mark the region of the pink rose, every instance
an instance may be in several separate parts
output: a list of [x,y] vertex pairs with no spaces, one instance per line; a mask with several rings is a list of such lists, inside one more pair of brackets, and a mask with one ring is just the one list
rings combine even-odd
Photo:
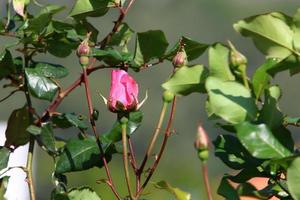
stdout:
[[126,71],[122,70],[112,70],[111,81],[110,96],[109,94],[108,105],[109,109],[113,112],[126,111],[132,111],[137,109],[138,103],[138,85],[136,82]]

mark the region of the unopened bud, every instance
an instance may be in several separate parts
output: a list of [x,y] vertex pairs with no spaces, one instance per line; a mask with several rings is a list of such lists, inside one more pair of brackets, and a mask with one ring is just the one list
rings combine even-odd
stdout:
[[172,61],[172,63],[175,68],[179,68],[183,66],[187,65],[188,61],[187,59],[187,55],[185,51],[183,50],[182,50],[178,52],[177,53],[174,57]]
[[194,145],[197,150],[201,150],[208,149],[209,141],[208,136],[206,132],[202,126],[201,123],[198,127],[196,138],[194,144]]
[[82,56],[88,56],[90,53],[90,48],[88,42],[89,41],[84,40],[84,42],[83,40],[79,46],[78,46],[77,50],[77,54],[79,57]]
[[171,92],[166,90],[163,94],[163,101],[167,103],[169,103],[173,100],[175,95],[173,95],[175,94]]
[[201,161],[206,161],[208,159],[209,155],[208,147],[209,145],[209,140],[208,136],[206,132],[202,126],[201,123],[198,127],[196,138],[194,144],[195,147],[198,152],[198,156]]
[[236,67],[243,65],[246,65],[247,63],[247,59],[243,54],[236,50],[236,49],[233,44],[229,41],[228,42],[231,49],[230,56],[231,64]]
[[80,56],[79,61],[82,66],[87,66],[89,63],[89,57],[87,56]]

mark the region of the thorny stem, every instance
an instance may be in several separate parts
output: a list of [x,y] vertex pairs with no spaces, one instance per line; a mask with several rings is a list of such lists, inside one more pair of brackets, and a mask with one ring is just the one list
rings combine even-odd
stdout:
[[152,135],[152,137],[151,139],[145,155],[141,165],[139,169],[138,170],[138,179],[140,179],[140,175],[141,175],[143,171],[145,166],[148,159],[151,155],[153,150],[154,145],[156,141],[162,126],[165,116],[168,105],[168,103],[164,102],[163,105],[158,122],[158,123],[155,130]]
[[129,157],[130,155],[129,159],[131,163],[131,164],[136,176],[136,192],[140,186],[140,179],[138,177],[138,169],[136,160],[134,151],[131,139],[132,138],[128,137],[128,141],[129,153]]
[[176,107],[177,97],[175,96],[172,102],[171,112],[170,113],[166,129],[164,133],[164,137],[160,150],[154,163],[152,167],[150,168],[148,176],[147,175],[146,179],[138,191],[136,195],[136,198],[138,198],[141,194],[147,185],[157,167],[165,149],[169,136],[170,138],[171,133],[171,129],[174,118]]
[[130,178],[128,162],[128,157],[127,140],[127,135],[126,131],[127,127],[127,123],[122,123],[121,127],[122,129],[122,137],[123,155],[123,165],[125,174],[125,178],[129,195],[131,199],[131,200],[135,199],[132,193],[131,188]]
[[212,194],[209,181],[208,170],[207,162],[203,161],[205,162],[202,162],[202,167],[201,165],[203,178],[204,182],[205,188],[207,194],[208,200],[213,200]]
[[105,153],[103,149],[99,135],[96,130],[96,126],[95,121],[93,117],[93,107],[92,103],[91,96],[89,81],[88,77],[87,68],[85,67],[83,67],[83,80],[85,87],[85,91],[87,99],[89,112],[89,117],[93,132],[96,139],[97,144],[100,151],[100,155],[103,162],[104,166],[108,179],[108,184],[110,187],[112,191],[117,198],[117,199],[121,200],[121,199],[115,188],[108,166],[107,161],[105,157]]

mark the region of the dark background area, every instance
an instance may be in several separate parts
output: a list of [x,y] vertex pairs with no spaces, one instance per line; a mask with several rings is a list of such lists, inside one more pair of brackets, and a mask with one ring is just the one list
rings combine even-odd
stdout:
[[[240,51],[248,57],[249,65],[248,72],[250,76],[256,68],[264,61],[264,57],[256,50],[250,39],[241,37],[232,27],[233,23],[248,16],[274,11],[280,11],[291,15],[295,13],[300,4],[297,0],[181,0],[137,0],[125,20],[134,31],[141,32],[153,29],[160,29],[164,31],[171,46],[183,35],[203,43],[211,44],[218,41],[225,42],[230,39]],[[206,199],[203,187],[199,161],[194,150],[193,143],[196,132],[197,123],[201,121],[209,133],[212,140],[222,131],[209,122],[205,110],[206,95],[194,94],[187,97],[179,97],[174,126],[176,134],[170,138],[165,154],[152,181],[166,180],[172,185],[191,193],[193,199]],[[162,90],[161,85],[168,77],[172,69],[172,65],[166,62],[162,64],[146,70],[141,73],[130,72],[136,79],[140,86],[140,99],[142,99],[147,89],[149,97],[142,109],[145,115],[143,123],[139,130],[133,137],[134,145],[140,161],[148,143],[148,139],[156,125],[162,104],[161,98]],[[100,70],[90,75],[94,107],[100,110],[100,119],[97,125],[100,132],[108,131],[115,119],[115,115],[109,112],[99,96],[99,91],[106,97],[109,91],[110,77],[110,70]],[[284,113],[290,116],[299,116],[300,107],[298,105],[300,98],[299,92],[300,76],[290,77],[287,71],[275,77],[274,83],[278,83],[283,91],[283,95],[280,105]],[[48,199],[52,190],[51,175],[54,165],[50,157],[37,146],[34,161],[35,165],[34,169],[38,198],[40,200]],[[105,177],[103,170],[96,169],[68,174],[69,186],[91,185],[104,199],[113,199],[107,186],[96,184],[96,180]],[[62,112],[73,112],[87,114],[87,105],[83,87],[79,87],[76,91],[66,98],[58,110]],[[59,59],[47,54],[38,56],[36,60],[58,63],[67,67],[70,71],[70,75],[61,84],[65,87],[78,77],[81,69],[74,54],[64,59]],[[215,193],[223,173],[233,173],[219,160],[211,152],[211,158],[208,163],[211,183]],[[24,105],[25,97],[21,93],[0,104],[0,121],[6,121],[13,110]],[[115,10],[111,10],[104,18],[91,18],[90,21],[100,30],[99,39],[106,35],[111,29],[113,22],[119,14]],[[126,192],[125,182],[124,182],[121,156],[117,155],[109,165],[112,170],[113,179],[120,190]],[[154,192],[146,196],[147,199],[170,199],[174,198],[164,191],[157,191],[149,184],[148,192]],[[46,106],[48,102],[34,99],[33,103],[40,114]],[[64,137],[76,137],[77,131],[71,129],[66,131],[58,130],[57,133]],[[41,3],[55,3],[70,6],[74,1],[63,0],[49,1],[41,1]],[[10,40],[0,37],[0,49],[2,50]],[[205,53],[196,63],[207,64],[207,57]],[[8,94],[10,89],[1,89],[0,98]],[[1,1],[1,16],[5,16],[3,1]],[[297,130],[293,129],[293,135],[297,136]],[[219,196],[214,199],[221,199]],[[3,80],[0,85],[4,84]]]

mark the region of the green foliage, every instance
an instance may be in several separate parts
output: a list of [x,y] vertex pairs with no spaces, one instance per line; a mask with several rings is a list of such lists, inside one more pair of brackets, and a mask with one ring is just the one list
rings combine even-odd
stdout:
[[154,184],[154,185],[156,188],[165,190],[169,192],[175,196],[176,200],[191,200],[191,194],[188,193],[181,190],[181,189],[174,187],[173,187],[168,183],[165,181],[161,181]]
[[300,198],[299,184],[300,178],[300,158],[298,157],[292,162],[287,171],[287,182],[288,188],[292,196],[295,200],[299,200]]
[[[141,124],[143,117],[143,113],[140,111],[135,111],[137,112],[132,112],[129,114],[127,126],[127,132],[126,130],[127,135],[131,135],[138,129]],[[121,124],[119,120],[117,120],[109,131],[103,135],[104,139],[114,143],[120,141],[122,137],[122,133]]]
[[255,157],[262,159],[274,159],[283,158],[291,155],[291,152],[279,142],[269,129],[265,124],[255,125],[248,122],[243,123],[236,126],[237,130],[237,134],[239,139],[245,148]]
[[34,97],[45,100],[52,101],[58,90],[58,86],[50,79],[46,77],[42,74],[40,72],[38,69],[27,68],[26,70],[25,68],[26,77],[30,91],[30,92]]
[[[103,167],[103,163],[99,149],[96,142],[94,138],[88,137],[87,138],[77,139],[70,139],[66,144],[61,153],[58,157],[56,164],[55,172],[59,174],[69,172],[86,170],[95,167],[99,167],[99,168]],[[105,143],[103,147],[106,159],[109,160],[111,159],[111,155],[114,151],[110,147],[110,145],[105,145]]]
[[166,90],[173,92],[175,94],[184,95],[184,96],[194,92],[205,92],[204,83],[206,78],[208,74],[208,71],[204,66],[200,65],[197,65],[193,66],[184,66],[177,70],[171,78],[161,86]]
[[[7,16],[0,20],[0,35],[14,37],[14,42],[9,44],[10,40],[5,41],[3,50],[0,54],[0,77],[1,85],[12,90],[11,95],[4,97],[3,101],[18,91],[24,92],[26,103],[25,107],[12,111],[8,121],[5,145],[0,150],[0,170],[6,168],[11,151],[29,142],[31,138],[54,159],[55,165],[53,180],[55,188],[50,199],[59,200],[101,199],[93,190],[87,187],[68,189],[65,173],[87,170],[94,167],[103,168],[104,161],[100,151],[104,150],[104,159],[109,162],[116,157],[122,137],[120,119],[124,117],[128,118],[126,134],[128,138],[133,137],[142,123],[143,114],[140,110],[128,113],[115,113],[117,119],[110,130],[98,136],[100,130],[96,129],[96,121],[100,123],[99,112],[91,106],[88,78],[80,74],[79,78],[70,77],[68,69],[58,63],[63,58],[76,55],[76,49],[84,39],[92,50],[87,57],[90,65],[86,69],[87,75],[102,68],[130,70],[141,72],[165,61],[171,61],[178,52],[184,50],[187,56],[186,61],[194,63],[171,69],[171,75],[162,85],[163,89],[170,93],[168,103],[172,103],[173,95],[187,96],[193,93],[200,93],[201,97],[207,97],[206,108],[209,119],[218,120],[214,123],[231,134],[220,133],[213,143],[215,147],[215,155],[230,168],[239,171],[233,175],[227,174],[223,177],[217,192],[228,200],[237,200],[243,195],[264,199],[268,199],[275,196],[281,199],[300,199],[299,190],[299,149],[295,149],[294,140],[288,126],[300,126],[300,117],[287,117],[279,106],[282,93],[279,87],[274,85],[273,79],[278,73],[289,70],[291,76],[300,72],[300,8],[293,17],[277,12],[266,13],[246,18],[234,24],[234,29],[243,36],[251,38],[258,50],[267,57],[256,69],[252,77],[247,74],[247,57],[234,58],[233,54],[238,52],[230,42],[229,46],[222,43],[205,44],[184,36],[180,37],[175,45],[168,49],[169,42],[162,30],[145,30],[136,33],[124,20],[133,1],[117,0],[76,0],[68,12],[65,6],[52,4],[44,6],[33,6],[39,2],[27,0],[12,0],[13,6],[6,7],[16,12],[7,11]],[[58,107],[67,96],[81,84],[86,86],[86,96],[89,102],[88,114],[89,118],[71,112],[59,111]],[[110,9],[119,10],[119,16],[111,31],[101,30],[101,36],[95,24],[90,22],[90,17],[103,17]],[[164,180],[154,184],[156,188],[168,191],[178,200],[192,199],[190,194],[172,186]],[[266,177],[269,181],[263,189],[258,190],[247,181],[254,177]],[[132,155],[128,155],[137,177],[145,180],[143,174],[152,176],[154,168],[150,168],[150,173],[144,169],[138,169]],[[198,62],[198,58],[207,51],[208,68]],[[44,62],[40,54],[46,54],[54,56],[53,63]],[[67,87],[59,80],[65,77],[75,78],[73,82]],[[61,134],[71,127],[76,128],[73,135],[68,135],[68,140]],[[1,195],[4,191],[8,177],[3,177],[1,181]],[[111,180],[101,180],[113,187]],[[35,110],[35,105],[47,106]],[[171,120],[167,126],[170,131],[174,127],[168,127],[173,119],[171,114]],[[231,181],[239,184],[236,188],[232,186]],[[146,159],[154,152],[147,152]],[[15,58],[16,52],[23,56]],[[49,101],[41,104],[40,99]],[[93,131],[96,137],[88,135]],[[130,41],[134,36],[136,41]],[[31,97],[37,98],[32,102]]]
[[230,81],[224,81],[220,79],[213,77],[208,77],[205,84],[209,99],[207,103],[207,111],[209,116],[214,114],[233,124],[237,124],[242,122],[246,120],[253,120],[256,118],[257,110],[254,99],[251,97],[251,93],[247,88],[240,84],[236,82]]
[[10,152],[10,150],[5,147],[1,147],[0,152],[0,171],[5,168],[6,168],[8,163]]
[[235,78],[232,73],[229,66],[229,49],[223,45],[219,43],[217,43],[210,47],[208,53],[209,51],[209,64],[210,76],[218,78],[225,81],[230,80],[235,80]]
[[97,194],[97,193],[90,188],[88,187],[82,187],[80,188],[74,188],[69,191],[66,193],[64,193],[52,194],[52,196],[51,200],[81,200],[85,199],[94,200],[101,200],[101,199]]
[[30,136],[29,132],[26,131],[27,127],[29,126],[31,122],[30,121],[29,114],[26,106],[22,107],[24,108],[17,109],[12,112],[9,118],[7,126],[5,133],[6,139],[5,146],[9,147],[12,146],[15,148],[22,145],[26,144],[29,140]]
[[148,62],[152,59],[156,58],[159,59],[163,57],[167,48],[169,44],[163,32],[159,30],[152,30],[145,32],[137,33],[136,45],[135,49],[134,60],[135,64],[140,65],[141,65]]

